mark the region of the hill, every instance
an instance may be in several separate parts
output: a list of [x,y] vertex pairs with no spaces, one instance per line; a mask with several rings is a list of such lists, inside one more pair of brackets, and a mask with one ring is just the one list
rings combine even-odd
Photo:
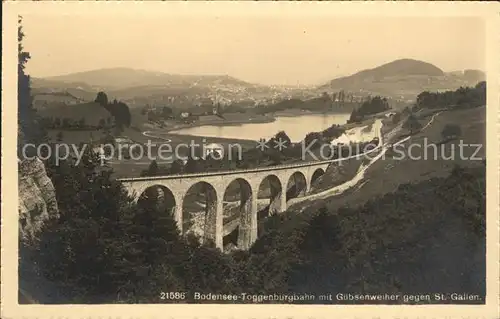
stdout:
[[123,101],[132,107],[148,105],[167,105],[171,107],[181,107],[192,106],[207,98],[216,98],[223,102],[229,102],[259,99],[282,93],[280,89],[246,82],[227,75],[182,75],[125,68],[109,68],[75,73],[45,78],[32,78],[32,86],[35,93],[58,93],[70,90],[77,90],[78,96],[87,101],[91,101],[98,91],[105,91],[110,98]]
[[44,78],[43,80],[52,82],[75,83],[84,83],[90,87],[104,89],[122,89],[131,87],[150,86],[179,86],[183,87],[196,86],[227,85],[252,86],[251,84],[226,75],[182,75],[126,68],[106,68],[63,75]]
[[83,82],[68,82],[55,80],[44,78],[31,77],[30,79],[31,83],[32,89],[39,91],[47,92],[51,92],[55,90],[70,89],[76,89],[74,88],[91,91],[95,89],[93,87]]
[[329,85],[333,86],[342,85],[346,85],[358,82],[377,81],[383,80],[384,78],[393,77],[422,76],[443,76],[444,72],[432,64],[420,61],[409,59],[402,59],[387,63],[372,69],[366,69],[352,75],[335,79],[329,82]]
[[364,94],[379,95],[406,100],[413,100],[421,91],[433,91],[454,90],[461,86],[474,86],[481,77],[478,73],[473,70],[459,73],[455,72],[451,73],[446,73],[432,64],[426,62],[410,59],[400,59],[371,69],[363,70],[352,75],[338,78],[332,80],[326,84],[318,87],[319,90],[327,91],[342,90],[347,90]]

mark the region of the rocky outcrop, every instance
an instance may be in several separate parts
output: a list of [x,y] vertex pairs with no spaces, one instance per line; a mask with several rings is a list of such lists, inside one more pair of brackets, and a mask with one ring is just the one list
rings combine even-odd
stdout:
[[18,178],[19,192],[19,219],[20,239],[24,242],[28,242],[36,238],[44,223],[50,218],[59,218],[59,213],[54,186],[47,175],[45,167],[43,163],[40,159],[36,158],[31,160],[24,160],[19,162]]

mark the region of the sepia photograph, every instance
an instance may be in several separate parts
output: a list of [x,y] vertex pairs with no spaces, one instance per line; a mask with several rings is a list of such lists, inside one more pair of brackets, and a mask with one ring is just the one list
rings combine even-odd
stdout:
[[8,168],[17,186],[9,188],[12,209],[2,211],[17,218],[17,237],[9,236],[9,253],[16,257],[17,288],[8,292],[18,305],[193,304],[250,305],[449,305],[486,306],[488,297],[498,302],[498,290],[489,290],[487,276],[487,231],[498,232],[498,221],[486,224],[489,213],[498,220],[498,175],[498,154],[497,135],[498,81],[493,88],[489,80],[499,73],[488,61],[492,32],[486,7],[445,15],[427,13],[405,14],[340,14],[329,8],[301,11],[298,5],[267,11],[259,5],[205,5],[189,14],[190,4],[156,7],[151,4],[112,11],[113,4],[86,6],[34,5],[9,5],[13,32],[17,32],[17,75],[10,80],[17,85],[17,111],[10,120],[2,119],[17,150],[17,178],[14,167]]

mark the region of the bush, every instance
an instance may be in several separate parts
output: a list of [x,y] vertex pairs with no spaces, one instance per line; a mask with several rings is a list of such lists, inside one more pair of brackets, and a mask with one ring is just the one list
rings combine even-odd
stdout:
[[404,129],[408,129],[410,132],[410,134],[414,134],[415,133],[422,128],[422,127],[421,123],[417,120],[415,116],[412,113],[412,116],[411,114],[403,125],[403,126]]
[[402,114],[400,113],[395,113],[392,117],[392,123],[395,124],[399,123],[400,119],[401,121]]
[[441,133],[443,139],[452,139],[456,138],[460,136],[462,132],[461,133],[461,128],[459,125],[453,124],[447,124],[443,129]]

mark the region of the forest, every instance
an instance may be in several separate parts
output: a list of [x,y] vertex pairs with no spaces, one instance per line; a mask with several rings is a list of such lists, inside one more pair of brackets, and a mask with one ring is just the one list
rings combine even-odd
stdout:
[[486,105],[486,82],[484,81],[478,83],[475,87],[461,87],[454,91],[449,90],[444,92],[434,92],[424,91],[417,96],[416,106],[419,108],[432,108],[453,107],[457,108],[470,107],[474,107]]
[[390,109],[387,99],[379,96],[376,96],[372,98],[371,97],[362,103],[360,107],[353,110],[349,119],[348,122],[349,123],[361,122],[366,116],[386,111]]
[[[189,302],[195,293],[286,293],[383,292],[420,293],[442,290],[446,283],[459,280],[441,264],[425,267],[425,257],[430,251],[449,244],[432,240],[446,223],[460,223],[467,235],[479,242],[485,242],[485,168],[455,168],[449,177],[431,179],[419,183],[402,185],[393,193],[371,199],[359,208],[343,208],[332,210],[326,205],[316,211],[298,215],[290,211],[271,216],[265,221],[264,230],[249,251],[236,251],[225,255],[211,243],[201,245],[195,236],[181,236],[172,216],[156,209],[154,204],[135,205],[120,184],[112,179],[109,171],[97,172],[98,160],[89,152],[83,161],[86,165],[77,166],[67,162],[57,167],[47,165],[55,186],[61,217],[46,223],[39,239],[29,244],[20,243],[20,276],[31,283],[39,281],[39,287],[51,287],[51,294],[44,293],[40,301],[44,303],[149,303],[166,302],[158,296],[168,286],[170,291],[186,292],[186,299],[177,302]],[[423,291],[413,285],[413,276],[437,276],[441,277]],[[484,285],[471,284],[464,286],[464,291],[483,293]]]

